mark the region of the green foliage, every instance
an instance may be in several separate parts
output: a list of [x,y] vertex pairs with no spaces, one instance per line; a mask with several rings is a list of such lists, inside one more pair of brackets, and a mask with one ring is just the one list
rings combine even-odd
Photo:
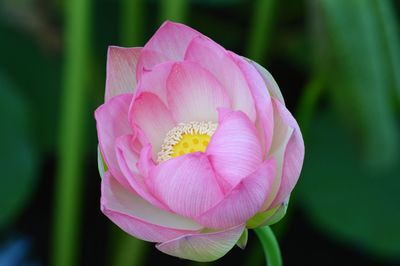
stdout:
[[[390,169],[376,171],[360,160],[360,150],[355,146],[356,140],[345,129],[335,116],[330,113],[324,113],[316,118],[311,126],[302,176],[297,191],[299,192],[298,199],[303,205],[308,214],[308,218],[323,232],[353,246],[362,247],[369,250],[372,254],[393,258],[399,257],[400,253],[400,213],[399,209],[400,195],[398,191],[400,184],[398,176],[400,169],[400,163]],[[394,148],[400,149],[400,145]]]
[[[382,167],[394,164],[399,152],[397,148],[398,137],[398,131],[395,125],[395,116],[393,110],[393,104],[391,96],[394,75],[391,73],[399,73],[399,69],[394,69],[391,61],[396,59],[391,57],[386,53],[387,47],[384,34],[388,28],[392,29],[394,21],[382,20],[383,16],[373,1],[356,0],[352,1],[342,0],[325,0],[317,2],[317,7],[322,13],[320,20],[327,39],[324,43],[328,45],[325,54],[319,54],[322,58],[324,65],[326,81],[334,106],[359,137],[363,150],[362,156],[372,165]],[[392,42],[390,42],[394,52],[398,54],[400,47],[394,47]]]
[[0,117],[2,125],[0,132],[1,145],[0,160],[1,177],[0,178],[0,193],[1,197],[0,204],[0,230],[3,229],[13,221],[28,201],[35,186],[37,179],[38,154],[33,143],[32,139],[30,119],[30,108],[17,91],[16,87],[0,72]]
[[[363,247],[377,256],[388,258],[400,258],[400,232],[398,228],[400,221],[400,214],[398,204],[400,198],[396,190],[400,186],[400,182],[397,177],[400,170],[399,157],[399,128],[393,100],[399,84],[400,62],[400,48],[396,22],[390,1],[366,1],[324,0],[310,2],[313,38],[316,52],[314,76],[304,93],[300,108],[300,122],[304,129],[306,144],[306,154],[304,168],[298,190],[300,194],[298,198],[309,215],[309,219],[313,222],[324,232],[344,243]],[[314,118],[316,105],[325,91],[331,104],[327,112]]]
[[53,50],[46,50],[48,45],[45,41],[41,45],[37,44],[32,36],[24,34],[5,24],[0,22],[0,60],[4,75],[14,82],[18,91],[23,99],[32,106],[27,119],[32,122],[31,125],[35,141],[44,153],[54,150],[56,142],[56,136],[55,131],[57,127],[59,110],[59,106],[60,61]]

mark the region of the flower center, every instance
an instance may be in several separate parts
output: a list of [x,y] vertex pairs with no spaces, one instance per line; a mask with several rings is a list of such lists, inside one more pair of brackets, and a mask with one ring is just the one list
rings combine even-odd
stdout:
[[194,152],[204,152],[211,138],[217,127],[217,123],[209,121],[200,121],[202,122],[197,122],[181,123],[168,132],[161,148],[161,150],[158,154],[157,162],[161,163],[169,159],[177,157],[186,154]]

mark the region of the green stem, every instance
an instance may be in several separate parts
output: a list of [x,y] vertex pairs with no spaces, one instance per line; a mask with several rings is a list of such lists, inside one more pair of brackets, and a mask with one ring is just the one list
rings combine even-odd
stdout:
[[253,9],[249,40],[247,48],[247,54],[248,58],[258,62],[262,62],[266,54],[268,48],[269,38],[271,34],[273,20],[276,0],[258,0],[255,4]]
[[282,264],[282,260],[278,242],[277,241],[273,232],[269,226],[266,226],[258,228],[254,229],[254,230],[260,241],[266,258],[266,262],[268,266],[281,266]]
[[185,22],[187,13],[188,5],[188,0],[163,0],[165,1],[160,1],[161,7],[160,6],[161,12],[161,22],[162,22],[166,20],[171,20],[175,22]]
[[65,3],[65,26],[64,45],[63,94],[61,106],[58,164],[55,188],[55,199],[53,224],[51,261],[52,265],[62,266],[77,265],[77,252],[79,248],[81,193],[83,180],[82,169],[83,156],[85,119],[88,113],[86,109],[87,84],[89,57],[90,5],[91,0],[70,0]]
[[146,259],[149,249],[148,250],[149,245],[147,242],[134,238],[115,226],[116,225],[111,224],[111,238],[110,247],[112,251],[112,256],[109,257],[110,259],[107,265],[118,266],[124,266],[128,265],[132,266],[137,265],[145,265]]
[[120,7],[121,16],[120,25],[120,30],[121,46],[140,46],[142,40],[143,32],[143,27],[144,23],[143,14],[145,14],[144,9],[144,0],[122,0]]
[[307,137],[309,128],[310,128],[311,120],[317,106],[318,102],[322,95],[324,91],[324,77],[320,74],[316,74],[306,86],[300,100],[298,108],[297,117],[298,120],[303,133],[303,136]]

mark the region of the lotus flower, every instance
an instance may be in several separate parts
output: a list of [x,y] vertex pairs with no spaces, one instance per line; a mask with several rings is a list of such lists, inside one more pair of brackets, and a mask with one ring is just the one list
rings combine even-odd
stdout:
[[111,220],[130,235],[143,240],[157,243],[156,247],[162,252],[182,258],[198,261],[211,261],[222,257],[236,244],[242,247],[246,245],[247,228],[253,228],[275,222],[284,215],[290,194],[298,179],[303,162],[304,146],[301,133],[295,120],[286,108],[280,90],[271,75],[258,64],[228,51],[204,35],[182,24],[165,22],[143,48],[110,47],[108,51],[105,103],[98,108],[95,113],[99,143],[99,168],[102,176],[101,189],[101,210]]

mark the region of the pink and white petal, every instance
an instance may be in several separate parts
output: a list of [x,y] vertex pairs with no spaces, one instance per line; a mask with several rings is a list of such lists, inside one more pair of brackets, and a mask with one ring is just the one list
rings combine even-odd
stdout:
[[200,262],[208,262],[216,260],[222,257],[231,250],[240,237],[245,228],[244,225],[240,225],[222,231],[207,233],[190,234],[156,245],[157,249],[169,255],[175,256],[183,259],[187,259]]
[[170,240],[189,233],[195,233],[202,229],[202,226],[188,219],[157,208],[144,200],[139,196],[131,193],[122,186],[107,172],[102,180],[101,210],[105,215],[127,233],[140,239],[153,242],[162,242]]
[[[268,198],[264,204],[262,209],[265,210],[270,209],[271,203],[275,198],[278,192],[279,188],[281,184],[283,167],[284,157],[286,147],[293,133],[294,129],[284,122],[280,114],[276,108],[274,108],[274,121],[273,138],[270,151],[269,150],[269,155],[274,157],[276,161],[277,171]],[[274,99],[273,101],[278,101]]]
[[148,185],[153,194],[165,204],[174,212],[187,217],[196,217],[219,202],[224,196],[219,186],[211,166],[206,155],[200,152],[197,152],[177,157],[164,162],[158,165],[151,173]]
[[153,158],[157,158],[157,154],[161,149],[165,137],[169,130],[170,130],[175,126],[175,122],[167,108],[157,95],[150,93],[146,92],[142,92],[137,95],[130,108],[129,114],[129,118],[131,123],[133,127],[139,127],[144,134],[150,142],[153,148]]
[[260,210],[268,195],[271,184],[275,175],[275,161],[271,158],[260,165],[258,169],[245,178],[230,192],[226,196],[221,202],[195,219],[198,222],[206,227],[213,228],[225,228],[244,223]]
[[186,62],[175,63],[167,80],[167,96],[169,108],[176,122],[208,121],[212,121],[216,122],[218,117],[217,108],[222,107],[230,107],[230,102],[229,97],[223,87],[212,74],[196,63],[184,61]]
[[128,111],[133,95],[131,94],[122,94],[114,97],[99,107],[95,112],[95,116],[100,150],[107,167],[113,176],[122,184],[127,187],[130,187],[120,170],[115,151],[115,141],[120,136],[132,133],[132,129],[128,121]]
[[134,93],[136,85],[136,65],[139,55],[141,51],[141,48],[126,48],[114,46],[110,46],[108,49],[107,68],[106,86],[105,97],[105,102],[106,102],[115,96],[126,93]]
[[203,36],[198,36],[192,40],[185,54],[185,60],[196,62],[213,74],[226,90],[231,100],[232,106],[233,109],[242,111],[247,114],[247,115],[253,123],[256,118],[256,113],[254,105],[254,101],[246,80],[242,72],[232,59],[228,55],[226,50],[211,40]]
[[202,34],[183,24],[166,21],[156,32],[150,40],[146,44],[144,47],[146,49],[150,49],[165,55],[171,60],[175,61],[179,61],[183,59],[186,50],[188,45],[192,39]]
[[275,80],[268,70],[267,70],[256,62],[253,61],[249,59],[247,59],[255,68],[260,74],[262,77],[267,87],[269,92],[272,97],[278,100],[284,105],[285,105],[284,99],[281,92],[279,87]]
[[136,78],[139,82],[141,79],[144,72],[152,70],[152,68],[159,64],[172,61],[172,59],[167,56],[167,55],[157,51],[149,49],[150,48],[142,48],[142,50],[140,56],[139,56],[136,68]]
[[145,92],[149,92],[154,94],[158,96],[167,107],[168,107],[167,95],[167,91],[166,86],[167,79],[171,71],[171,69],[175,62],[169,62],[163,63],[157,65],[150,70],[144,70],[140,80],[137,86],[137,93]]
[[[147,176],[140,173],[138,165],[140,164],[144,164],[144,162],[139,162],[146,160],[138,157],[140,156],[132,150],[132,145],[134,138],[132,135],[125,135],[118,138],[116,142],[116,152],[119,166],[126,180],[134,191],[141,197],[153,205],[161,209],[167,210],[168,208],[164,205],[150,193],[145,183],[144,178]],[[141,150],[145,150],[144,154],[141,154],[141,157],[144,156],[148,157],[149,151],[150,146],[144,148]]]
[[142,149],[140,153],[139,159],[137,163],[137,167],[139,171],[143,176],[147,177],[149,176],[151,171],[156,165],[152,158],[152,149],[151,144],[146,144]]
[[274,123],[273,118],[273,110],[271,98],[264,82],[262,78],[255,68],[249,63],[244,59],[235,54],[230,52],[230,56],[236,63],[242,71],[247,81],[254,100],[257,114],[256,126],[259,132],[263,146],[263,153],[266,158],[272,142],[272,136]]
[[261,145],[259,141],[255,126],[243,112],[239,111],[234,111],[228,112],[223,109],[219,109],[219,125],[216,131],[212,137],[206,151],[210,161],[218,177],[226,181],[230,186],[224,190],[229,190],[234,187],[244,178],[256,170],[262,161],[262,156]]
[[302,168],[304,157],[304,143],[300,129],[296,121],[286,107],[277,100],[273,100],[274,108],[277,112],[284,123],[286,123],[289,127],[293,129],[292,135],[287,143],[284,154],[282,170],[282,177],[280,186],[278,192],[271,205],[272,208],[282,203],[290,194],[298,180]]

